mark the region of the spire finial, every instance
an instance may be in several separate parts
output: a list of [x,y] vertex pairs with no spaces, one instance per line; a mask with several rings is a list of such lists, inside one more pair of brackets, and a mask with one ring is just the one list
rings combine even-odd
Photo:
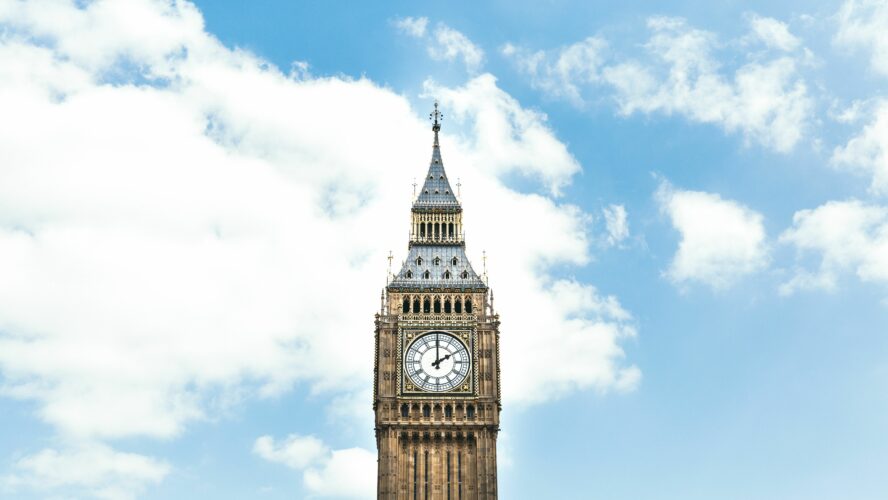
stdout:
[[432,129],[435,134],[435,145],[438,145],[438,133],[440,130],[444,115],[439,110],[439,104],[436,99],[434,103],[434,108],[433,112],[429,116],[430,120],[433,120],[433,125]]

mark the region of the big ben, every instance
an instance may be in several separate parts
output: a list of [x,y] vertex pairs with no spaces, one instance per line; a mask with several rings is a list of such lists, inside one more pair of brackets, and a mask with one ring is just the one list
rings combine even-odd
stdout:
[[501,407],[499,373],[499,317],[493,311],[491,294],[485,279],[476,272],[466,256],[462,208],[445,171],[438,138],[442,118],[436,102],[432,115],[433,143],[431,161],[423,183],[413,202],[407,258],[383,291],[383,303],[375,324],[374,408],[378,458],[378,499],[444,500],[497,499],[496,443]]

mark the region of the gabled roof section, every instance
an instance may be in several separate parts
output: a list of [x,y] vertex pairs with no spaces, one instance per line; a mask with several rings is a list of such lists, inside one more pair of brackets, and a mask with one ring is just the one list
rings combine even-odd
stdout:
[[487,285],[472,267],[462,246],[429,245],[415,245],[410,248],[408,256],[402,267],[388,286],[389,289],[429,289],[440,288],[463,289],[486,289]]
[[453,191],[443,165],[438,137],[438,133],[440,129],[440,120],[443,116],[438,110],[438,105],[436,101],[434,112],[430,115],[434,120],[433,128],[434,134],[434,139],[431,163],[421,190],[413,205],[413,209],[434,208],[459,209],[460,205]]

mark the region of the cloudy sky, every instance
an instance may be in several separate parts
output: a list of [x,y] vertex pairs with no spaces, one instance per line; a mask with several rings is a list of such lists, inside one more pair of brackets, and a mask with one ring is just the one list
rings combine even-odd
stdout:
[[133,0],[0,1],[0,498],[217,499],[373,498],[375,455],[371,403],[373,321],[392,251],[396,267],[405,256],[413,179],[423,176],[432,152],[428,113],[435,98],[446,113],[441,141],[448,174],[460,180],[470,258],[480,269],[484,251],[502,325],[504,413],[499,443],[500,496],[509,499],[696,500],[883,499],[888,487],[888,100],[888,1],[677,2],[416,2],[354,3]]

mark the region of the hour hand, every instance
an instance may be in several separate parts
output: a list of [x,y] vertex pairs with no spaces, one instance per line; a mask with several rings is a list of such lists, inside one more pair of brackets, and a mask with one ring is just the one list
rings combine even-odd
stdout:
[[436,369],[440,367],[440,363],[445,360],[451,357],[451,354],[447,354],[442,358],[438,359],[434,362],[432,364]]

